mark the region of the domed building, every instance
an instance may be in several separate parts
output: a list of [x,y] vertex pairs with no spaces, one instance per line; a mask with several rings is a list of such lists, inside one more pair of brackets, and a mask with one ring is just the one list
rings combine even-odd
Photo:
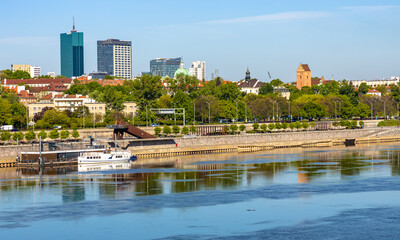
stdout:
[[174,74],[174,78],[176,79],[179,74],[185,74],[183,75],[188,76],[190,75],[188,70],[184,68],[184,63],[185,62],[181,61],[180,66],[181,67],[177,70],[176,71]]

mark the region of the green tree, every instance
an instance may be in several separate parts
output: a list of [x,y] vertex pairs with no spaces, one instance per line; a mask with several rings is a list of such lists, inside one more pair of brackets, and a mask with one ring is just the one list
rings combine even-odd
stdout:
[[10,78],[11,79],[29,79],[31,78],[29,73],[24,71],[19,70],[15,70],[17,71],[13,72]]
[[47,134],[45,130],[41,130],[38,135],[38,139],[40,136],[41,140],[45,140],[47,138]]
[[288,123],[287,122],[283,122],[282,125],[282,129],[286,130],[288,127]]
[[76,139],[80,137],[80,134],[79,133],[75,128],[72,133],[72,137]]
[[8,131],[4,131],[2,132],[0,137],[2,141],[9,141],[11,138],[11,133]]
[[17,141],[17,139],[20,141],[24,139],[24,134],[21,132],[15,132],[12,137],[14,141]]
[[364,94],[368,93],[369,87],[366,83],[361,83],[358,89],[359,92],[363,94]]
[[174,134],[179,134],[180,133],[180,129],[179,126],[175,125],[174,125],[172,129]]
[[279,79],[273,79],[270,84],[274,87],[281,86],[279,85],[283,85],[283,82]]
[[264,84],[260,87],[259,92],[260,95],[267,95],[273,93],[273,86],[269,83],[262,83]]
[[35,139],[36,137],[36,135],[34,131],[32,130],[31,130],[27,132],[25,136],[25,138],[27,141],[31,141]]
[[63,130],[62,132],[61,130],[60,137],[63,139],[67,139],[70,135],[69,131],[65,130]]
[[311,122],[310,124],[311,128],[315,129],[316,125],[316,123],[315,122]]
[[190,128],[190,132],[193,134],[197,132],[197,127],[195,125],[191,125]]
[[58,129],[54,129],[49,132],[49,136],[51,139],[55,139],[59,138],[59,133]]
[[239,126],[240,131],[243,131],[241,132],[245,131],[246,127],[247,126],[243,124]]
[[366,118],[371,115],[371,110],[369,106],[367,104],[363,103],[359,102],[355,109],[355,115],[360,117],[361,118]]
[[263,132],[266,132],[267,128],[267,124],[261,124],[261,126],[260,127]]
[[238,130],[238,126],[235,124],[231,124],[230,126],[230,130],[234,133]]
[[301,122],[297,121],[296,123],[295,121],[295,127],[296,129],[300,129],[302,126]]
[[180,133],[185,135],[189,133],[189,128],[186,126],[184,126],[181,131],[182,132]]
[[166,135],[171,133],[171,129],[168,125],[164,125],[163,129],[163,133],[166,134]]
[[162,130],[161,127],[158,126],[154,128],[154,131],[156,135],[159,135],[160,134]]
[[309,127],[309,123],[307,122],[303,122],[302,125],[303,129],[307,130]]
[[0,98],[0,125],[7,125],[11,124],[12,118],[11,104],[10,103],[8,100]]
[[269,124],[268,123],[268,128],[272,131],[274,128],[275,130],[275,124],[273,123]]
[[296,124],[294,122],[290,122],[289,125],[289,127],[292,131],[296,126]]
[[360,127],[363,128],[364,128],[364,122],[362,121],[360,121],[358,122]]
[[257,123],[253,123],[253,125],[252,126],[254,131],[257,131],[259,127],[259,124]]
[[278,130],[282,129],[282,124],[278,122],[276,123],[275,124],[275,128]]

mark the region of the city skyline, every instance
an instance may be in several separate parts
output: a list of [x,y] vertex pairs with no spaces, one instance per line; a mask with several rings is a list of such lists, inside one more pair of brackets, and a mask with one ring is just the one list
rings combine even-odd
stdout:
[[[207,80],[215,70],[219,69],[219,75],[225,79],[236,81],[244,78],[247,65],[251,69],[252,76],[262,81],[269,80],[268,71],[272,78],[279,78],[286,82],[296,81],[296,69],[299,63],[307,63],[313,70],[313,76],[339,79],[363,79],[386,78],[400,75],[396,58],[400,53],[398,46],[400,34],[396,31],[400,17],[396,14],[400,6],[393,5],[394,1],[339,1],[323,3],[311,1],[277,3],[272,1],[251,1],[245,4],[236,2],[218,1],[206,1],[196,5],[197,9],[191,9],[182,1],[176,1],[172,4],[159,1],[145,2],[135,1],[131,2],[117,1],[127,6],[115,18],[93,18],[102,8],[101,0],[97,5],[92,0],[83,3],[73,0],[66,3],[54,3],[50,1],[39,1],[35,4],[22,0],[21,8],[15,8],[8,2],[2,4],[10,8],[0,18],[5,24],[3,32],[0,36],[0,51],[3,57],[0,61],[0,69],[9,69],[11,64],[29,64],[42,67],[42,73],[53,71],[60,73],[58,34],[70,31],[73,14],[78,29],[85,34],[85,74],[97,70],[97,40],[115,38],[132,41],[132,48],[137,50],[131,55],[134,63],[132,75],[149,71],[148,61],[156,58],[182,56],[186,63],[204,59],[207,63]],[[28,16],[11,22],[11,16],[16,14],[15,9],[19,9],[19,15]],[[168,18],[164,18],[166,10],[173,8],[181,14],[168,14]],[[24,27],[28,21],[34,28]],[[26,11],[35,12],[35,16],[28,15]],[[86,11],[95,5],[93,11]],[[112,11],[114,6],[108,6]]]

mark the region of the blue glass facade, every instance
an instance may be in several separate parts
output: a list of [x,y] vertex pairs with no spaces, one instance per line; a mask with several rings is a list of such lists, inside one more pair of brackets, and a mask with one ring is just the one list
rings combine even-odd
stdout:
[[84,51],[83,36],[83,32],[73,31],[69,33],[64,33],[60,34],[60,46],[61,68],[61,75],[70,78],[73,76],[80,76],[84,74]]
[[[114,46],[126,46],[131,47],[133,42],[129,41],[122,41],[118,39],[108,39],[101,41],[97,41],[97,61],[98,71],[102,72],[106,72],[108,75],[115,76],[116,72],[118,72],[114,68],[116,59],[115,57]],[[131,53],[129,53],[126,57],[124,63],[128,63],[130,69],[129,69],[128,73],[131,73],[130,68],[131,70]],[[131,78],[131,74],[127,74],[130,75],[125,77]]]
[[166,76],[173,77],[178,68],[179,69],[182,59],[180,58],[158,58],[150,61],[150,71],[152,75],[164,77]]

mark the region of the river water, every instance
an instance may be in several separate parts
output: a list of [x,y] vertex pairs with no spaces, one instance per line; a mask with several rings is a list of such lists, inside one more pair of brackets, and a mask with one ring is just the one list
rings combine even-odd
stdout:
[[119,164],[79,168],[75,166],[38,169],[0,169],[0,239],[300,239],[399,239],[400,233],[400,144],[354,146],[311,149],[285,149],[247,154],[222,154],[139,160],[131,166]]

